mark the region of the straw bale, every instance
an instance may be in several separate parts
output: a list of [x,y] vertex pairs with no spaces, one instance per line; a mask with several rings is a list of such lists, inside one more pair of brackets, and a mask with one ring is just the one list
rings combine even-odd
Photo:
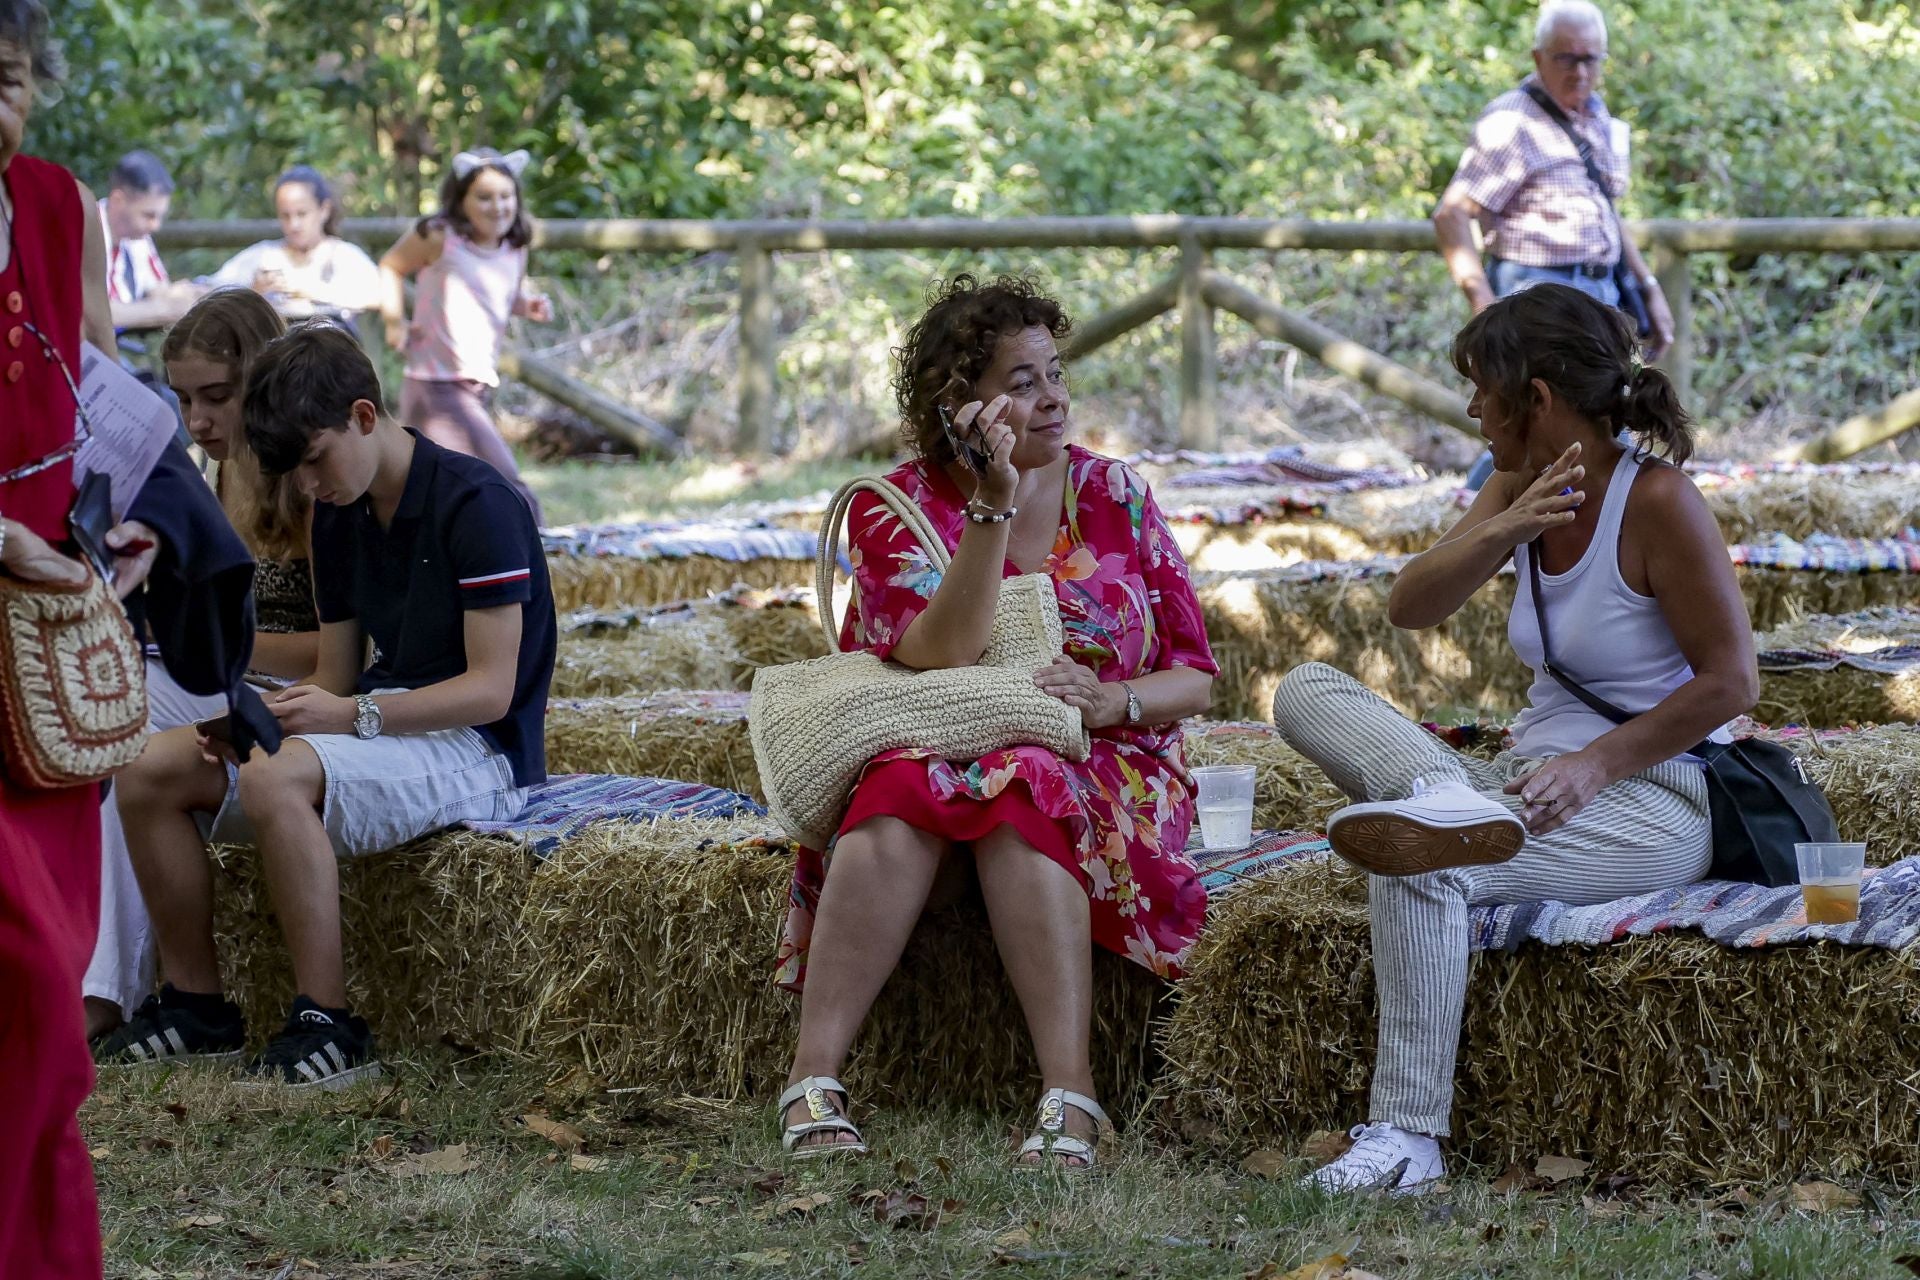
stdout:
[[573,625],[559,643],[551,696],[558,698],[641,695],[664,689],[748,689],[757,668],[822,656],[827,650],[808,591],[790,591],[770,598],[737,589],[709,599],[679,602],[614,620],[591,614],[568,620]]
[[1841,464],[1835,466],[1762,473],[1730,479],[1703,473],[1698,482],[1729,543],[1747,542],[1777,531],[1799,539],[1818,532],[1838,537],[1884,538],[1897,536],[1920,523],[1920,467],[1900,466],[1887,468]]
[[[1772,1182],[1799,1175],[1920,1180],[1920,1073],[1911,1050],[1920,1025],[1920,959],[1913,954],[1815,945],[1750,952],[1726,949],[1695,935],[1669,935],[1596,948],[1524,946],[1515,954],[1478,954],[1473,963],[1456,1083],[1455,1142],[1467,1157],[1493,1170],[1553,1153],[1591,1159],[1597,1173],[1625,1172],[1654,1183]],[[1194,1132],[1212,1132],[1223,1147],[1294,1140],[1365,1117],[1377,1028],[1363,878],[1334,861],[1249,886],[1217,905],[1162,1034],[1166,1070],[1162,1085]]]
[[1506,622],[1513,586],[1510,574],[1487,585],[1441,626],[1419,631],[1401,630],[1387,620],[1387,601],[1394,579],[1390,562],[1374,562],[1365,568],[1389,570],[1361,577],[1361,565],[1322,565],[1331,577],[1313,577],[1313,569],[1232,575],[1200,575],[1196,584],[1213,653],[1221,669],[1213,688],[1212,715],[1222,719],[1268,719],[1278,680],[1299,663],[1321,660],[1351,673],[1409,715],[1439,708],[1518,709],[1529,682],[1527,673],[1506,642]]
[[[342,933],[350,999],[382,1038],[431,1043],[445,1036],[478,1049],[513,1050],[526,1019],[514,982],[524,963],[521,911],[535,863],[522,846],[503,837],[448,830],[392,851],[340,862]],[[290,960],[268,899],[257,853],[252,848],[222,847],[215,850],[216,937],[220,939],[225,979],[231,996],[242,1005],[255,1040],[280,1029],[294,993]]]
[[[1899,671],[1870,671],[1844,665],[1827,670],[1762,671],[1760,700],[1753,714],[1757,720],[1774,725],[1797,724],[1818,728],[1867,723],[1912,722],[1920,718],[1920,660]],[[1895,647],[1920,645],[1920,610],[1875,609],[1848,615],[1817,615],[1755,636],[1757,650],[1794,650],[1854,655],[1875,655]]]
[[1809,778],[1822,788],[1833,810],[1842,840],[1866,842],[1869,865],[1886,865],[1920,851],[1920,728],[1910,725],[1888,725],[1832,734],[1783,736],[1782,740],[1803,758]]
[[[772,985],[772,968],[792,867],[791,850],[763,821],[668,820],[653,824],[595,826],[560,848],[534,881],[526,913],[540,967],[529,987],[535,1011],[530,1037],[541,1056],[579,1062],[616,1083],[707,1095],[772,1098],[785,1078],[797,1025],[798,1000]],[[910,942],[900,970],[884,989],[854,1049],[844,1077],[861,1100],[935,1100],[1010,1108],[1031,1106],[1039,1084],[1024,1025],[977,906],[931,912]],[[1112,1109],[1141,1098],[1150,1063],[1148,1025],[1167,986],[1129,962],[1104,953],[1096,957],[1094,1062],[1104,1098]]]
[[555,700],[549,704],[545,737],[549,770],[554,773],[608,773],[698,782],[748,794],[764,803],[764,796],[747,729],[745,694],[670,691],[642,697]]
[[[1398,568],[1393,559],[1368,562],[1332,562],[1273,571],[1195,575],[1195,583],[1220,676],[1215,680],[1211,714],[1223,719],[1265,719],[1270,713],[1272,693],[1286,672],[1304,661],[1324,661],[1351,673],[1409,715],[1472,708],[1505,717],[1522,707],[1531,676],[1507,643],[1507,623],[1517,579],[1504,572],[1472,596],[1458,613],[1438,626],[1417,632],[1394,628],[1387,618],[1387,603]],[[1850,613],[1871,607],[1920,605],[1920,574],[1835,572],[1742,567],[1736,570],[1756,629],[1772,628],[1817,613]]]
[[762,589],[811,584],[814,572],[813,559],[757,558],[739,561],[701,555],[648,559],[626,556],[585,556],[557,553],[547,556],[556,608],[562,613],[585,608],[607,610],[697,598],[739,583]]

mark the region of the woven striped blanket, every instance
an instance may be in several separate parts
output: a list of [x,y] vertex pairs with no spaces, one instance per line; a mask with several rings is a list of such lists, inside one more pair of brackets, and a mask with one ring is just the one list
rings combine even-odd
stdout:
[[1387,468],[1349,468],[1312,460],[1297,446],[1285,446],[1262,453],[1224,456],[1216,463],[1168,477],[1163,488],[1182,488],[1305,485],[1324,495],[1387,488],[1398,488],[1420,482],[1423,476]]
[[702,601],[680,601],[663,605],[605,609],[587,607],[567,613],[558,620],[562,634],[597,635],[634,629],[673,625],[690,621],[699,616],[693,607],[696,603],[708,603],[750,609],[777,607],[802,607],[813,610],[814,593],[812,588],[790,586],[765,588],[737,584],[727,590],[711,593]]
[[817,536],[805,531],[781,528],[762,522],[709,522],[689,523],[645,522],[559,527],[543,531],[542,540],[547,554],[593,557],[613,556],[642,559],[679,559],[702,556],[737,562],[756,559],[813,560]]
[[1920,572],[1920,539],[1909,537],[1875,539],[1835,537],[1817,534],[1802,541],[1778,534],[1759,542],[1738,545],[1729,549],[1735,565],[1794,570],[1814,570],[1832,572]]
[[[1529,939],[1548,945],[1600,946],[1628,938],[1691,929],[1729,948],[1754,948],[1815,941],[1898,950],[1920,942],[1920,857],[1910,857],[1888,867],[1867,870],[1862,886],[1859,920],[1848,925],[1808,925],[1799,886],[1776,888],[1708,880],[1685,887],[1581,907],[1552,901],[1471,908],[1469,915],[1470,940],[1473,951],[1514,950]],[[1260,831],[1246,850],[1190,850],[1211,901],[1216,904],[1247,885],[1333,857],[1326,840],[1312,833]]]
[[606,821],[644,822],[664,818],[718,818],[765,815],[767,811],[747,796],[720,788],[665,779],[596,774],[556,775],[531,790],[527,804],[518,817],[506,822],[468,822],[461,825],[479,833],[505,835],[526,845],[536,857],[543,857],[591,823]]

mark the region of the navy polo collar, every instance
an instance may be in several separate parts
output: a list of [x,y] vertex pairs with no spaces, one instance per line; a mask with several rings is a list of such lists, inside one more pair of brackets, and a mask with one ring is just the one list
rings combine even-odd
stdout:
[[424,512],[427,495],[438,474],[441,448],[409,427],[404,429],[414,438],[414,451],[402,497],[395,511],[395,519],[419,519]]

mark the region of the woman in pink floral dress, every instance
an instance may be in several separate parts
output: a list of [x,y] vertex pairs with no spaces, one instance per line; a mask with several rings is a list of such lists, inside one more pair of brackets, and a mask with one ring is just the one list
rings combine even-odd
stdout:
[[[842,640],[917,669],[971,666],[984,650],[1002,578],[1038,571],[1052,576],[1067,635],[1064,655],[1034,676],[1041,688],[1078,708],[1093,738],[1090,759],[1076,764],[1036,745],[1009,748],[968,763],[906,749],[878,756],[862,774],[830,851],[801,853],[779,958],[779,982],[802,993],[800,1036],[782,1108],[786,1146],[803,1157],[865,1150],[846,1114],[847,1095],[834,1076],[931,895],[969,860],[980,884],[995,938],[1033,1036],[1046,1094],[1023,1162],[1089,1167],[1105,1117],[1094,1100],[1089,1057],[1092,940],[1171,978],[1201,929],[1207,900],[1185,848],[1195,812],[1178,721],[1207,709],[1215,666],[1185,564],[1146,485],[1127,465],[1067,443],[1069,398],[1056,344],[1070,324],[1058,304],[1017,278],[982,285],[964,274],[943,287],[900,351],[895,387],[914,461],[888,475],[921,506],[953,555],[946,575],[934,571],[916,540],[872,494],[855,499],[848,522],[855,591]],[[985,454],[977,466],[955,447],[962,444]]]

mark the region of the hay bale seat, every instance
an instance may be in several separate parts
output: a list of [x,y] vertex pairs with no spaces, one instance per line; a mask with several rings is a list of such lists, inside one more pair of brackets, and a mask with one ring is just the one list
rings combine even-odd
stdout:
[[[396,851],[342,863],[343,928],[350,997],[388,1044],[454,1042],[553,1064],[582,1064],[617,1085],[653,1084],[675,1093],[771,1099],[783,1080],[797,1027],[798,999],[772,984],[773,962],[792,869],[792,847],[763,819],[688,819],[592,824],[540,862],[505,837],[448,831]],[[850,1056],[845,1079],[864,1100],[952,1101],[1023,1113],[1040,1087],[1024,1024],[977,902],[931,916],[916,933]],[[225,848],[216,855],[217,928],[230,992],[245,1010],[256,1041],[278,1029],[292,994],[291,972],[252,849]],[[1096,956],[1094,1062],[1104,1101],[1116,1115],[1142,1102],[1154,1059],[1150,1027],[1171,989],[1136,964],[1104,952]]]
[[[1220,675],[1215,683],[1211,713],[1223,719],[1267,719],[1278,680],[1299,663],[1322,660],[1349,672],[1409,714],[1472,708],[1507,716],[1522,707],[1530,676],[1509,648],[1506,630],[1516,579],[1510,568],[1473,595],[1454,616],[1439,626],[1416,632],[1397,629],[1387,619],[1387,600],[1404,557],[1382,557],[1367,561],[1311,562],[1277,570],[1195,575],[1195,583]],[[1875,545],[1880,569],[1790,567],[1803,560],[1852,563],[1827,544],[1753,544],[1732,549],[1742,590],[1756,629],[1770,629],[1813,614],[1851,613],[1871,607],[1920,605],[1920,542],[1900,540]]]
[[[1591,1158],[1597,1174],[1621,1172],[1655,1182],[1773,1181],[1794,1173],[1920,1181],[1920,1074],[1911,1049],[1920,1038],[1920,954],[1812,945],[1749,951],[1726,948],[1697,935],[1673,934],[1590,948],[1527,943],[1514,953],[1478,953],[1473,964],[1456,1084],[1455,1141],[1468,1157],[1494,1170],[1551,1153]],[[1160,1030],[1167,1068],[1159,1089],[1223,1146],[1296,1141],[1315,1129],[1337,1128],[1364,1116],[1377,1030],[1364,880],[1334,861],[1250,885],[1217,903],[1172,1013]]]
[[738,584],[759,588],[808,585],[814,580],[814,537],[806,532],[758,522],[713,522],[692,524],[638,523],[564,527],[542,531],[556,609],[563,614],[580,609],[609,610],[692,599]]
[[1830,727],[1868,723],[1912,722],[1920,718],[1920,610],[1882,608],[1841,615],[1816,615],[1756,636],[1755,643],[1760,655],[1761,695],[1753,715],[1762,722]]
[[749,688],[756,668],[821,656],[828,650],[818,624],[811,588],[753,589],[738,585],[701,600],[683,601],[647,609],[579,610],[563,618],[552,688],[554,698],[643,695],[666,689],[709,690]]
[[553,700],[549,705],[546,723],[548,766],[553,773],[611,773],[679,779],[738,791],[763,803],[765,799],[747,730],[747,693],[733,690],[705,691],[674,690],[638,697]]
[[[1406,487],[1331,495],[1311,510],[1287,501],[1288,486],[1187,489],[1167,486],[1158,493],[1182,550],[1195,570],[1228,571],[1283,567],[1303,561],[1417,553],[1431,546],[1462,514],[1473,496],[1459,487],[1460,477],[1446,476]],[[1850,538],[1895,538],[1920,523],[1920,466],[1909,464],[1854,464],[1753,466],[1696,462],[1690,469],[1730,546],[1776,534],[1805,538],[1817,533]]]

